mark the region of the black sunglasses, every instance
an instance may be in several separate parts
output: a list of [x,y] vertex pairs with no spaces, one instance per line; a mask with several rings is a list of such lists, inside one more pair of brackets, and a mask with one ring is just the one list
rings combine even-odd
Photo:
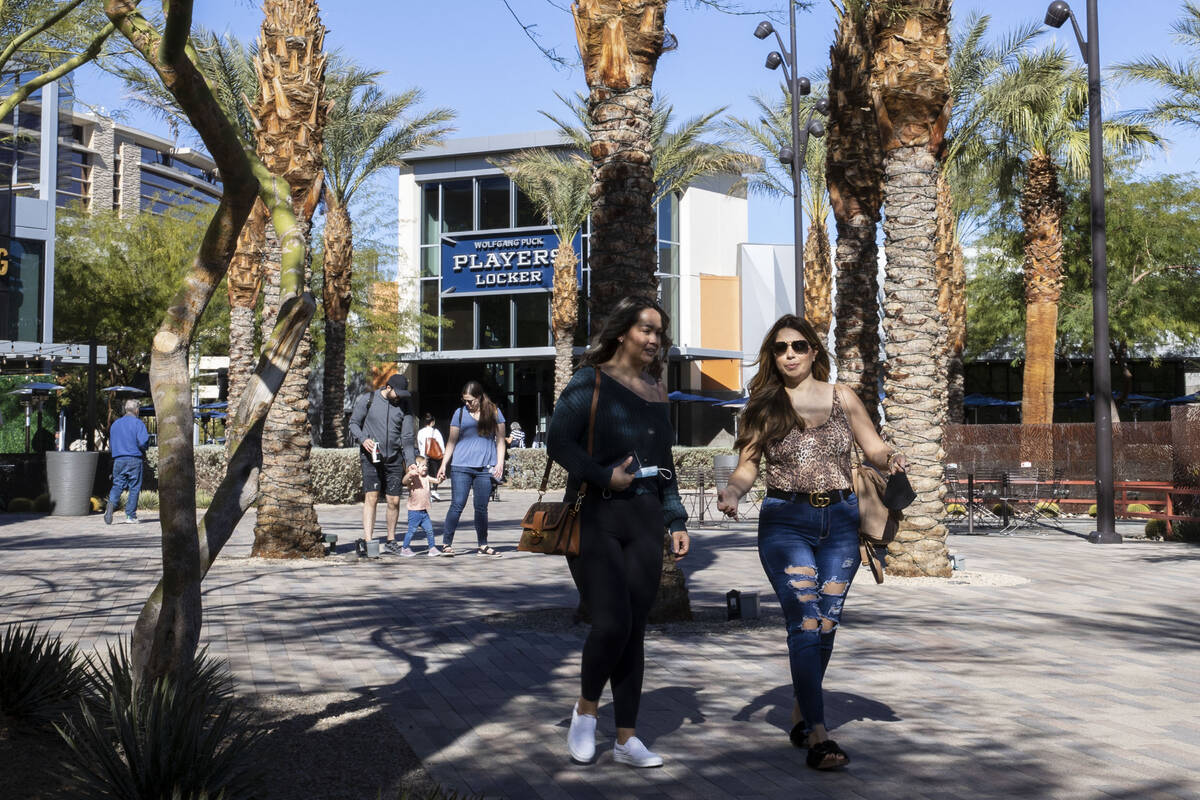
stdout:
[[804,339],[788,341],[776,341],[772,343],[772,350],[775,356],[781,356],[785,354],[790,346],[793,352],[799,355],[807,354],[811,348],[810,343]]

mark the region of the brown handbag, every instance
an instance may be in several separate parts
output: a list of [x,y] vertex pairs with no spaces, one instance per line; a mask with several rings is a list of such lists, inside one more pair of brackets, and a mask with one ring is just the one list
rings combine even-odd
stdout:
[[[553,555],[576,556],[580,553],[581,524],[580,511],[587,489],[586,482],[581,483],[574,501],[543,502],[542,498],[546,491],[552,463],[547,453],[546,465],[539,491],[538,500],[529,507],[522,520],[522,532],[517,551],[534,552]],[[600,381],[600,372],[597,368],[588,426],[588,455],[592,455]]]
[[883,503],[883,497],[886,487],[886,480],[880,472],[860,461],[854,468],[852,474],[853,489],[859,500],[860,522],[859,550],[863,563],[868,565],[877,583],[884,583],[883,565],[876,554],[876,548],[885,547],[895,538],[903,513],[896,510],[889,510]]

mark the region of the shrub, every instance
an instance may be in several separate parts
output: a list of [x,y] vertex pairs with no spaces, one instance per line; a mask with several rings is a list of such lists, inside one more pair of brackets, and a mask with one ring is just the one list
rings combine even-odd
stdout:
[[33,511],[40,513],[49,513],[51,509],[51,503],[49,495],[44,493],[37,496],[33,501]]
[[1147,505],[1140,503],[1133,503],[1128,505],[1126,509],[1127,513],[1147,513],[1151,510]]
[[1040,501],[1035,505],[1035,509],[1043,515],[1047,517],[1055,518],[1059,516],[1060,512],[1059,505],[1050,501]]
[[1010,516],[1015,512],[1012,506],[1004,502],[997,502],[992,505],[990,511],[997,516],[1001,516],[1007,513]]
[[945,510],[948,515],[957,516],[962,516],[966,514],[966,509],[964,505],[960,503],[948,503]]
[[231,679],[225,666],[202,653],[177,675],[134,688],[130,662],[125,647],[109,648],[107,658],[86,659],[93,696],[81,709],[79,720],[69,719],[58,729],[75,757],[66,766],[75,796],[141,798],[259,797],[260,778],[256,764],[256,752],[261,733],[251,731],[246,714],[235,710]]
[[362,499],[362,478],[358,447],[352,448],[313,448],[311,458],[311,466],[314,491],[314,502],[328,504],[348,504],[357,502]]
[[1172,527],[1175,538],[1187,542],[1200,542],[1200,523],[1194,522],[1174,522]]
[[1164,539],[1166,532],[1166,521],[1159,519],[1152,519],[1147,521],[1145,528],[1145,534],[1147,538],[1154,539]]
[[[158,491],[142,489],[139,494],[138,505],[139,510],[156,510],[160,508],[160,499]],[[124,507],[127,503],[122,501],[121,506]]]
[[45,722],[76,706],[86,684],[86,675],[79,662],[75,646],[64,646],[60,636],[47,633],[39,635],[37,625],[23,626],[14,624],[7,627],[0,643],[0,711],[7,716],[37,722]]
[[99,512],[104,510],[107,500],[93,495],[90,499],[91,512]]
[[8,505],[8,511],[12,513],[32,513],[34,510],[34,502],[31,498],[19,497],[11,500]]
[[1088,509],[1087,514],[1091,517],[1096,517],[1098,513],[1098,509],[1096,504],[1091,504]]

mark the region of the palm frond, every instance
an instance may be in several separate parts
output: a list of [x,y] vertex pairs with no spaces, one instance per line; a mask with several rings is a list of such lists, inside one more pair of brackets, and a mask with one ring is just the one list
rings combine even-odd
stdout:
[[532,200],[539,213],[549,219],[561,242],[570,243],[586,222],[592,207],[590,193],[592,174],[590,161],[575,153],[560,155],[543,147],[520,152],[506,158],[491,161],[499,168]]

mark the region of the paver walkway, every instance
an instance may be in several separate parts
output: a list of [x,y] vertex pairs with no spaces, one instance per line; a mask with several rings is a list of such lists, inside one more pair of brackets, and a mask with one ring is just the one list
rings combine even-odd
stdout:
[[[995,797],[1140,798],[1200,796],[1200,625],[1200,547],[1137,541],[1103,547],[1066,534],[951,537],[951,548],[996,585],[893,581],[877,587],[863,571],[851,593],[827,682],[830,725],[854,762],[843,774],[814,774],[786,738],[791,700],[782,626],[716,625],[708,633],[659,631],[650,635],[639,734],[668,760],[663,769],[636,771],[612,763],[610,750],[614,731],[607,695],[601,710],[601,757],[592,767],[571,765],[565,754],[566,725],[577,689],[581,628],[538,629],[488,617],[497,613],[574,606],[575,592],[562,560],[515,553],[519,518],[531,495],[510,491],[492,508],[492,541],[504,557],[397,558],[360,563],[350,556],[305,563],[248,559],[253,518],[245,520],[206,581],[204,644],[230,662],[242,690],[263,693],[350,691],[361,700],[345,708],[346,716],[382,709],[443,786],[492,798],[970,798]],[[158,571],[158,515],[142,512],[147,524],[105,527],[98,514],[88,518],[0,516],[0,623],[33,619],[88,647],[126,635]],[[693,554],[684,561],[694,608],[721,608],[730,587],[761,592],[764,617],[782,620],[757,561],[753,525],[695,529]],[[321,524],[341,536],[344,554],[358,535],[357,507],[320,507]],[[457,538],[460,546],[474,543],[468,508]],[[433,511],[439,532],[445,502]]]

